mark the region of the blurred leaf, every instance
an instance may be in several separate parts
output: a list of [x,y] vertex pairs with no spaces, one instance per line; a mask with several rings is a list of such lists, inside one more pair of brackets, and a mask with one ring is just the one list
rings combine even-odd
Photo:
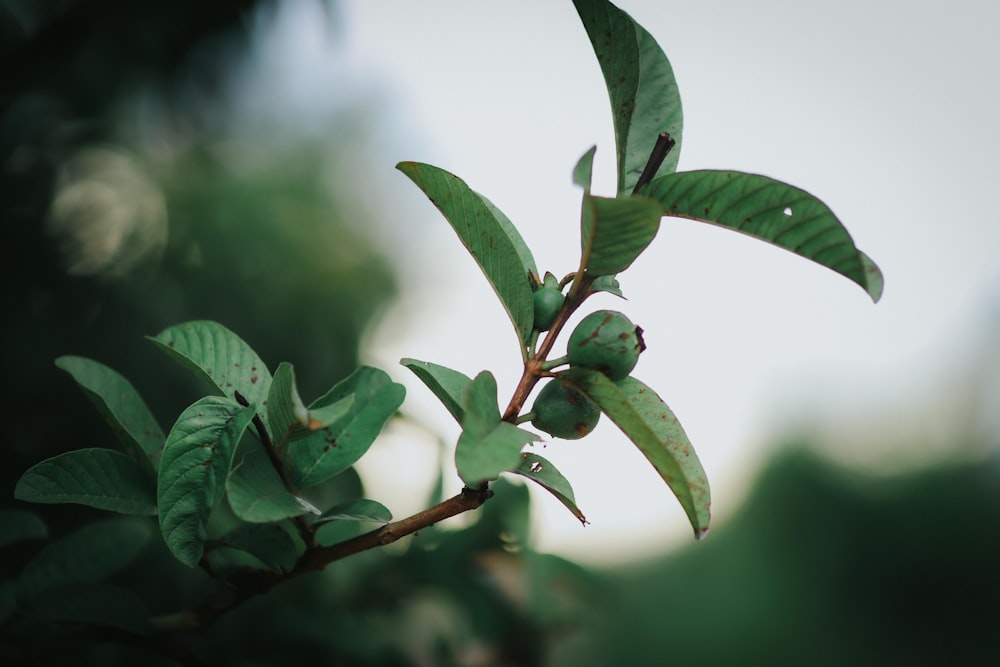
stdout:
[[283,525],[276,523],[257,524],[245,523],[218,539],[222,543],[249,553],[263,563],[272,571],[278,573],[288,572],[294,568],[301,553],[298,544]]
[[46,544],[25,567],[18,578],[18,591],[20,600],[30,600],[44,592],[69,585],[99,582],[123,569],[142,551],[152,533],[149,523],[131,518],[119,517],[87,524],[70,534]]
[[529,249],[509,219],[484,197],[470,189],[466,183],[451,173],[430,165],[413,162],[401,162],[396,166],[417,185],[443,214],[477,262],[504,306],[517,332],[522,348],[526,348],[533,328],[533,296],[530,276],[538,273]]
[[455,460],[459,475],[468,487],[474,488],[483,482],[497,478],[500,473],[517,468],[522,447],[527,443],[541,440],[538,436],[501,420],[497,399],[497,384],[491,373],[484,371],[473,380],[466,390],[463,400],[465,412],[462,424],[463,429],[456,447]]
[[10,579],[0,580],[0,627],[6,622],[17,607],[17,589],[16,580]]
[[573,183],[582,187],[585,192],[589,193],[591,189],[593,164],[596,151],[596,145],[588,150],[578,161],[574,168],[572,177]]
[[48,530],[43,520],[36,513],[23,510],[0,509],[0,548],[24,541],[45,539],[48,535]]
[[446,367],[431,363],[409,358],[404,358],[399,362],[404,366],[410,369],[441,401],[456,420],[461,424],[464,414],[462,403],[464,393],[472,380],[464,374]]
[[121,452],[100,447],[70,451],[38,463],[25,472],[16,484],[14,494],[17,499],[32,502],[52,504],[73,503],[126,514],[155,515],[157,511],[156,480],[150,467]]
[[202,555],[209,514],[222,497],[236,446],[254,415],[255,405],[244,407],[226,398],[210,396],[195,402],[180,415],[168,436],[162,457],[157,486],[161,533],[166,544],[177,559],[189,566],[196,566]]
[[70,374],[95,406],[130,453],[135,453],[138,460],[149,459],[155,470],[165,439],[165,435],[144,401],[128,380],[107,366],[87,358],[75,356],[63,356],[56,359],[55,366]]
[[386,423],[399,408],[405,396],[405,387],[393,381],[385,372],[375,368],[362,366],[310,405],[308,409],[310,414],[322,413],[352,396],[354,401],[349,404],[349,411],[341,418],[316,430],[312,435],[297,440],[289,445],[284,454],[294,486],[306,488],[319,484],[352,466],[368,451]]
[[374,500],[360,498],[336,506],[323,513],[314,523],[320,523],[334,520],[365,521],[377,523],[389,523],[392,519],[392,514],[385,506]]
[[581,244],[582,248],[581,270],[585,269],[588,275],[596,277],[616,274],[628,268],[654,238],[659,228],[662,211],[658,203],[648,198],[635,196],[615,199],[596,197],[584,192],[581,215]]
[[52,591],[30,601],[24,610],[26,615],[59,621],[65,621],[118,629],[137,635],[148,636],[153,631],[149,621],[149,612],[140,600],[128,590],[112,585],[82,583]]
[[308,513],[320,514],[321,512],[307,501],[291,493],[287,488],[265,452],[262,444],[252,439],[244,439],[236,453],[230,473],[226,481],[226,491],[230,506],[236,515],[245,521],[260,523],[279,520]]
[[267,402],[267,412],[273,440],[279,452],[283,452],[290,442],[306,437],[315,431],[326,428],[343,420],[350,412],[353,406],[354,395],[350,394],[332,404],[309,410],[301,400],[295,382],[294,370],[291,364],[281,363],[276,371],[272,381]]
[[[250,403],[262,409],[266,404],[272,378],[268,369],[252,348],[234,333],[217,322],[201,320],[177,325],[164,330],[154,338],[150,339],[177,361],[194,372],[210,385],[215,387],[220,395],[232,398],[237,391]],[[266,422],[267,414],[261,414],[261,418]]]
[[642,189],[640,193],[658,201],[662,206],[664,215],[692,219],[720,225],[779,246],[823,265],[850,279],[866,290],[875,302],[881,297],[882,283],[881,273],[872,261],[857,249],[847,230],[824,203],[803,190],[763,176],[738,172],[705,170],[672,174],[658,178]]
[[521,464],[511,472],[525,477],[535,482],[550,492],[584,525],[588,523],[586,518],[576,504],[574,493],[568,481],[551,462],[542,457],[532,453],[524,452],[521,456]]
[[661,132],[668,132],[676,141],[675,147],[658,170],[657,175],[676,171],[681,145],[683,117],[678,88],[669,61],[653,37],[627,14],[606,0],[573,0],[592,44],[607,86],[611,104],[617,149],[618,179],[618,193],[629,193],[634,187]]
[[558,375],[590,397],[639,449],[672,490],[684,509],[698,538],[703,537],[708,530],[710,519],[710,493],[706,475],[690,442],[673,413],[653,390],[631,376],[615,383],[599,372],[576,366]]

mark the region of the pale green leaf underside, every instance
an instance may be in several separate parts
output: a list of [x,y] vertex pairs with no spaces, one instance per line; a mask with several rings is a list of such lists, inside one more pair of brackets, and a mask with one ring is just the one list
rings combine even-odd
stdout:
[[706,474],[690,442],[673,413],[653,390],[631,376],[615,384],[600,372],[577,367],[558,375],[589,396],[638,448],[668,485],[684,509],[697,537],[702,537],[708,530],[710,519],[710,492]]
[[627,14],[606,0],[573,0],[597,56],[610,97],[617,148],[618,176],[618,193],[631,193],[661,132],[668,132],[677,143],[657,171],[657,175],[670,173],[676,170],[681,147],[683,119],[682,108],[677,84],[669,61],[655,40]]
[[501,473],[516,468],[520,460],[520,451],[525,444],[540,440],[538,436],[501,420],[497,400],[497,387],[495,379],[489,372],[483,371],[470,383],[465,393],[463,401],[465,412],[462,424],[463,430],[457,443],[455,455],[456,467],[463,482],[470,487],[475,487],[485,481],[495,479]]
[[338,405],[346,409],[341,417],[325,424],[318,418],[313,434],[295,440],[285,449],[285,457],[294,484],[300,488],[308,488],[319,484],[344,471],[358,461],[370,448],[386,423],[401,406],[405,396],[405,388],[391,379],[384,371],[371,367],[363,366],[307,407],[310,413],[329,419],[333,416],[324,414],[333,411],[340,412]]
[[583,524],[587,523],[586,517],[576,504],[574,493],[569,482],[553,464],[544,458],[533,453],[523,452],[520,463],[512,472],[532,480],[550,492]]
[[628,268],[654,238],[659,228],[662,209],[656,201],[643,197],[635,196],[616,199],[597,197],[584,193],[581,220],[582,268],[591,276],[596,277],[616,274]]
[[431,391],[444,405],[456,420],[461,424],[464,413],[462,406],[463,395],[472,379],[460,372],[440,365],[409,358],[403,358],[400,363],[412,371]]
[[243,440],[234,457],[233,464],[226,482],[226,493],[230,506],[235,514],[245,521],[256,523],[275,521],[308,513],[319,515],[321,512],[307,501],[289,492],[264,450],[262,444],[253,439],[248,438]]
[[477,262],[505,308],[515,328],[522,346],[527,347],[533,327],[533,295],[530,276],[537,275],[537,269],[528,247],[509,219],[484,197],[470,189],[464,181],[449,172],[423,163],[401,162],[396,166],[419,187],[442,213]]
[[641,190],[641,194],[659,201],[665,215],[692,219],[723,226],[776,245],[825,266],[850,279],[866,290],[875,302],[881,297],[882,277],[876,265],[858,250],[847,230],[823,202],[803,190],[764,176],[738,172],[705,170],[671,174],[657,178]]
[[160,509],[159,524],[164,541],[176,558],[188,566],[195,566],[202,556],[209,514],[222,497],[235,449],[243,433],[253,418],[255,406],[243,407],[224,397],[209,396],[201,399],[187,408],[178,418],[168,436],[161,461],[157,486],[157,496]]
[[237,391],[251,404],[256,404],[262,413],[262,419],[267,420],[265,409],[272,376],[263,362],[250,346],[237,335],[222,325],[211,321],[201,320],[188,322],[168,328],[151,340],[181,364],[195,371],[197,375],[217,390],[220,395],[232,398]]
[[142,398],[128,380],[112,369],[98,362],[79,356],[63,356],[56,359],[55,365],[70,375],[83,390],[126,447],[149,460],[156,467],[165,438],[164,433]]
[[336,520],[359,521],[364,521],[378,523],[389,523],[392,519],[392,514],[385,506],[374,500],[359,498],[335,506],[323,513],[314,523],[318,523]]
[[15,487],[14,494],[17,499],[32,502],[52,504],[63,503],[79,504],[124,514],[153,515],[157,513],[156,496],[156,481],[149,467],[136,462],[132,457],[114,450],[99,448],[91,448],[69,451],[38,463],[23,474]]

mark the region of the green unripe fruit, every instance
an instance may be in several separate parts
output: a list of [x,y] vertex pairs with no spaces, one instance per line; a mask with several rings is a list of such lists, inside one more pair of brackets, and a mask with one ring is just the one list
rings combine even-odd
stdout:
[[591,432],[598,422],[601,414],[600,409],[582,394],[570,386],[556,378],[549,381],[540,391],[531,410],[534,414],[531,424],[554,437],[570,440],[582,438]]
[[538,331],[547,331],[552,325],[565,300],[564,296],[559,288],[558,281],[552,273],[546,272],[543,283],[537,287],[533,295],[534,317],[534,328]]
[[567,361],[573,366],[588,368],[602,372],[613,381],[623,380],[636,366],[640,354],[645,348],[642,336],[642,329],[634,324],[620,312],[608,310],[602,310],[591,314],[583,319],[570,336],[567,352]]

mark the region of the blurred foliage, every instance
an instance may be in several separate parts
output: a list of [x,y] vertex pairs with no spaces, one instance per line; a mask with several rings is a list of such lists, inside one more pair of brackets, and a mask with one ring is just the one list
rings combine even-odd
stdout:
[[605,584],[615,594],[606,600],[598,623],[588,630],[587,648],[562,665],[896,665],[992,665],[1000,651],[1000,636],[996,633],[997,601],[1000,597],[1000,531],[1000,460],[958,463],[894,477],[867,477],[833,466],[803,448],[786,452],[764,471],[742,509],[701,543],[666,556],[610,574]]

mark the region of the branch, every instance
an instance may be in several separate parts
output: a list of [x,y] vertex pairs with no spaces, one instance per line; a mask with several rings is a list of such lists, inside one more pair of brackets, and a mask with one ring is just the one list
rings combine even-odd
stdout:
[[658,136],[644,169],[636,183],[634,188],[631,194],[636,194],[640,189],[651,181],[662,164],[666,157],[676,144],[676,141],[666,132],[661,132]]

